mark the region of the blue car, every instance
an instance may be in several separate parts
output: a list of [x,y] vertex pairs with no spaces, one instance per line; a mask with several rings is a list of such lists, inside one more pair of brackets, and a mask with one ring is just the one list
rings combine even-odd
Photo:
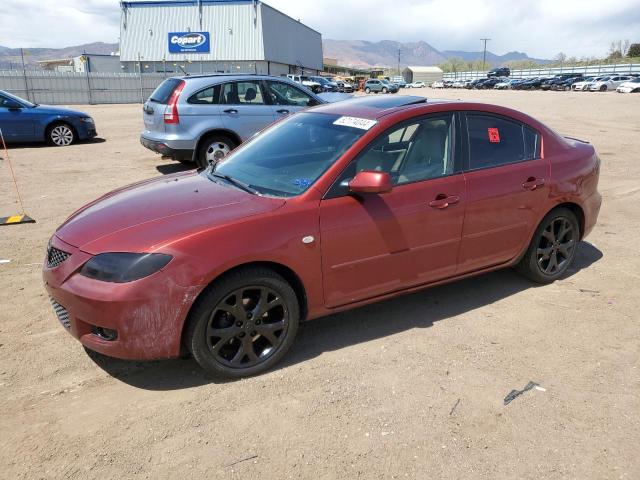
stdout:
[[92,138],[97,134],[94,121],[90,116],[85,113],[64,108],[35,104],[0,90],[0,128],[6,143],[47,142],[55,146],[64,146],[69,145],[79,140],[84,140]]

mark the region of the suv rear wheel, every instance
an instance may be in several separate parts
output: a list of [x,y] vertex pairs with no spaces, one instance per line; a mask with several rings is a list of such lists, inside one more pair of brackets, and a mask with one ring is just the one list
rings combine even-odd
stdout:
[[223,134],[215,133],[208,135],[202,139],[199,146],[196,160],[199,167],[205,167],[222,159],[232,151],[238,145],[228,136]]

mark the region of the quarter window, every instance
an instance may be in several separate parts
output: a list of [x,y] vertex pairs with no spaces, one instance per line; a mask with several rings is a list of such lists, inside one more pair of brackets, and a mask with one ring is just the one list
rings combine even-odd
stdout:
[[468,135],[470,150],[469,157],[471,170],[494,167],[522,161],[534,159],[539,157],[540,141],[538,133],[521,123],[490,115],[468,114],[467,119]]
[[188,103],[193,104],[219,104],[221,85],[216,85],[200,91],[191,96],[188,100]]
[[220,103],[232,105],[243,105],[247,104],[254,105],[261,105],[265,104],[259,82],[255,81],[243,81],[224,84]]

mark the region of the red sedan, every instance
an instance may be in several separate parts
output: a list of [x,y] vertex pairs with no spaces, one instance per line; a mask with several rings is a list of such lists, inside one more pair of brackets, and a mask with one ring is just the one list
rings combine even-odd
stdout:
[[241,377],[268,369],[287,353],[301,322],[434,285],[506,267],[514,267],[535,282],[548,283],[560,278],[574,259],[577,245],[594,227],[602,199],[597,189],[600,161],[591,144],[561,136],[529,116],[507,108],[476,103],[428,101],[419,97],[396,96],[358,99],[322,106],[291,116],[263,131],[223,161],[206,169],[147,180],[110,193],[74,213],[52,236],[43,272],[45,284],[60,322],[87,348],[109,356],[130,359],[172,358],[189,351],[203,368],[226,377]]

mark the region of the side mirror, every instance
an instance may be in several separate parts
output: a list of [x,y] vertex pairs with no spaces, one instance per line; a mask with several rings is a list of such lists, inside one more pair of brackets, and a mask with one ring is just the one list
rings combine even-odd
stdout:
[[348,183],[349,191],[355,193],[368,193],[381,194],[390,192],[392,189],[392,182],[391,177],[388,172],[366,171],[361,171]]

